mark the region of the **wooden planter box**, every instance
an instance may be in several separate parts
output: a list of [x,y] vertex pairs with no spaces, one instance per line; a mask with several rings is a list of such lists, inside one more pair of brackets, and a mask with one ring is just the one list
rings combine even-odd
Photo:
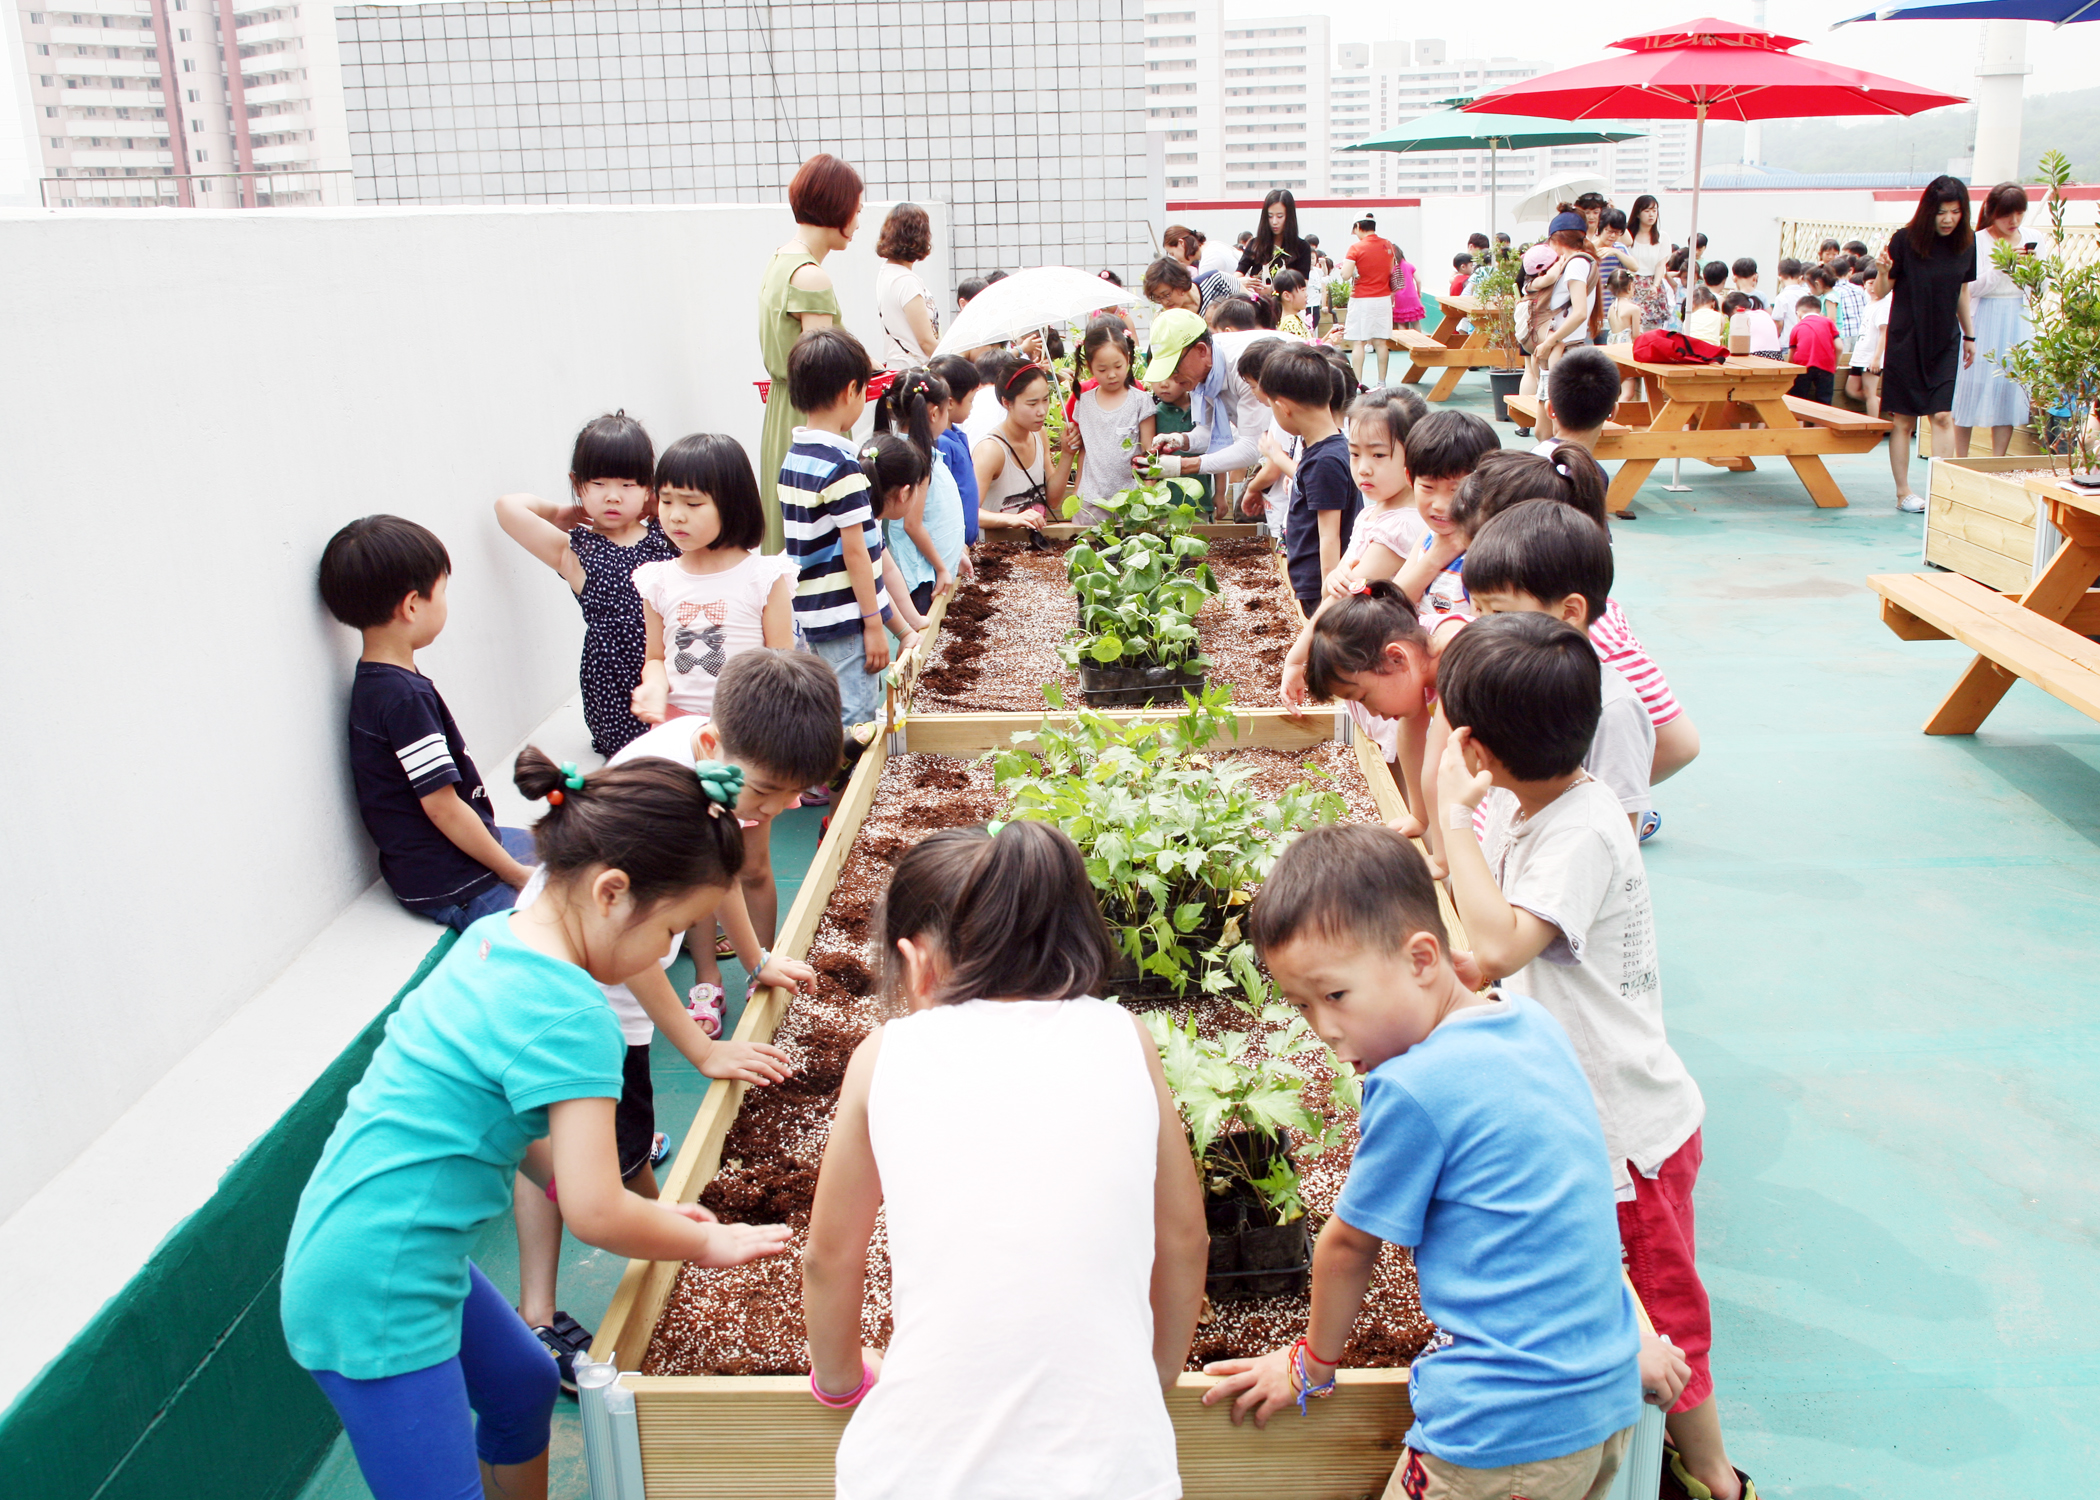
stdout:
[[2046,503],[2019,478],[2006,475],[2048,466],[2048,459],[2011,453],[2006,456],[1936,459],[1931,468],[1923,560],[1961,574],[2000,592],[2023,593],[2033,577],[2054,553],[2061,537],[2047,519]]
[[[834,1492],[833,1455],[849,1414],[824,1410],[811,1399],[804,1376],[654,1377],[626,1373],[619,1382],[633,1397],[642,1472],[649,1500],[750,1496],[755,1500],[827,1500]],[[1245,1500],[1289,1494],[1296,1500],[1372,1500],[1383,1493],[1412,1421],[1405,1370],[1342,1370],[1337,1397],[1314,1406],[1309,1420],[1282,1419],[1264,1429],[1232,1426],[1225,1411],[1199,1404],[1213,1378],[1185,1373],[1168,1397],[1188,1500]],[[879,737],[860,761],[778,936],[776,952],[796,957],[806,953],[891,752],[973,755],[1010,744],[1012,733],[1042,723],[1043,714],[984,714],[920,716]],[[591,1358],[637,1371],[679,1274],[678,1262],[630,1262],[596,1337]],[[1300,750],[1341,736],[1352,740],[1381,817],[1398,816],[1404,801],[1375,745],[1349,732],[1347,717],[1324,715],[1294,720],[1270,708],[1241,713],[1236,746]],[[739,1110],[746,1085],[724,1081],[711,1086],[663,1184],[664,1202],[696,1202],[719,1168],[723,1143]],[[735,1039],[767,1042],[785,1014],[789,996],[771,989],[746,1005]],[[1464,943],[1447,897],[1441,897],[1454,943]]]

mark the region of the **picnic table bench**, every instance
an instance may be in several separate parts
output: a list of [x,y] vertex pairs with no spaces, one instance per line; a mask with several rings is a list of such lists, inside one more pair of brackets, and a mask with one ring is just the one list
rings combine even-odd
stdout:
[[1969,734],[1978,729],[2016,679],[2025,679],[2092,718],[2100,721],[2100,647],[2087,634],[2100,629],[2100,596],[2092,587],[2100,578],[2100,499],[2045,477],[2031,477],[2026,486],[2048,502],[2052,520],[2066,540],[2023,595],[2000,594],[1960,574],[1944,573],[1871,575],[1866,581],[1882,598],[1881,619],[1905,640],[1957,639],[1979,653],[1925,725],[1927,734]]
[[1613,512],[1623,514],[1657,462],[1663,459],[1697,458],[1720,467],[1751,471],[1754,456],[1785,456],[1819,508],[1844,507],[1848,502],[1822,462],[1820,454],[1869,452],[1893,426],[1890,422],[1790,396],[1787,389],[1806,367],[1752,356],[1733,356],[1719,365],[1660,364],[1635,359],[1628,344],[1602,347],[1627,375],[1643,380],[1650,398],[1645,402],[1621,402],[1614,415],[1625,431],[1606,431],[1594,452],[1599,461],[1623,460],[1611,483],[1607,504]]
[[[1451,396],[1465,371],[1472,368],[1522,368],[1522,355],[1488,346],[1488,330],[1480,320],[1485,307],[1479,298],[1424,292],[1441,306],[1441,319],[1432,332],[1396,328],[1392,335],[1393,343],[1407,354],[1411,362],[1403,383],[1419,384],[1428,368],[1441,368],[1442,374],[1425,399],[1442,403]],[[1468,317],[1477,320],[1471,333],[1462,333],[1457,325]]]

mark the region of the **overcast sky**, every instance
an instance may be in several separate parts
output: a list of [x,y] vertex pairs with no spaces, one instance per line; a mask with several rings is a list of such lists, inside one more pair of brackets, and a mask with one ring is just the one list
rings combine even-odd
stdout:
[[[1224,0],[1227,18],[1325,13],[1335,42],[1443,37],[1453,56],[1512,56],[1570,66],[1611,54],[1608,43],[1623,37],[1706,14],[1749,23],[1755,17],[1752,3],[1692,0],[1659,5],[1652,0],[1595,8],[1553,0],[1498,0],[1494,4],[1464,7],[1393,6],[1266,0]],[[1971,21],[1908,21],[1859,23],[1830,31],[1831,20],[1866,10],[1873,0],[1820,4],[1802,0],[1769,0],[1766,28],[1805,40],[1801,54],[1972,97],[1982,23]],[[2034,70],[2026,82],[2030,95],[2100,84],[2100,20],[2056,29],[2035,22],[2028,25],[2027,61]]]

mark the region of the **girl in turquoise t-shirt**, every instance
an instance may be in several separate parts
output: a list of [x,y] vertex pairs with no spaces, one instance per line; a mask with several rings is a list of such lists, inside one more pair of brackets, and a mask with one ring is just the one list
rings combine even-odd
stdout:
[[474,922],[395,1013],[302,1195],[284,1262],[281,1311],[289,1349],[337,1408],[377,1500],[478,1500],[485,1480],[504,1496],[544,1497],[556,1367],[534,1335],[468,1258],[477,1234],[509,1205],[516,1168],[554,1192],[576,1237],[620,1256],[728,1267],[786,1248],[787,1227],[719,1224],[698,1205],[663,1205],[630,1195],[620,1182],[614,1123],[626,1048],[601,987],[640,972],[722,899],[744,859],[735,807],[741,770],[710,762],[696,769],[652,758],[582,776],[529,747],[517,759],[516,785],[550,805],[534,832],[548,887],[531,906]]

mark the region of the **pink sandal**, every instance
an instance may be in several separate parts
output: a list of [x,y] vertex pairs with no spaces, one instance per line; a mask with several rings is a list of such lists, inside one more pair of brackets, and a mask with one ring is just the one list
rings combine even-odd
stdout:
[[724,1018],[725,992],[719,984],[700,982],[692,986],[688,994],[687,1012],[711,1039],[720,1039]]

